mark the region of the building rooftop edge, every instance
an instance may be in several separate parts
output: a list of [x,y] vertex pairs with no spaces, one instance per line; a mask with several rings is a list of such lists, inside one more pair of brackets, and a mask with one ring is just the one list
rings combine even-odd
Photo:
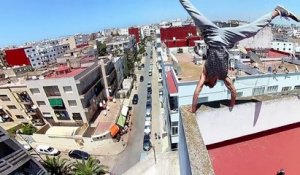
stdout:
[[189,112],[189,106],[182,106],[180,109],[182,125],[184,134],[185,135],[187,150],[189,160],[191,169],[191,174],[208,175],[215,175],[208,151],[204,142],[199,128],[197,123],[195,114]]

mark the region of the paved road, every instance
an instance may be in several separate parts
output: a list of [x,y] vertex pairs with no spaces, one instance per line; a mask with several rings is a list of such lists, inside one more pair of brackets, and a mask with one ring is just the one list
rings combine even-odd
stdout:
[[135,117],[132,118],[133,125],[132,130],[130,133],[127,146],[125,150],[117,157],[119,157],[111,172],[114,175],[119,175],[125,172],[130,168],[140,161],[140,156],[143,151],[142,146],[143,148],[144,125],[145,119],[146,104],[147,92],[146,88],[147,84],[147,82],[151,80],[148,75],[150,60],[151,51],[152,49],[150,45],[147,45],[146,50],[148,56],[147,57],[144,64],[146,68],[143,68],[137,76],[137,81],[139,82],[139,75],[143,75],[144,76],[144,80],[141,84],[140,82],[138,88],[139,101],[137,105],[133,107],[133,112]]

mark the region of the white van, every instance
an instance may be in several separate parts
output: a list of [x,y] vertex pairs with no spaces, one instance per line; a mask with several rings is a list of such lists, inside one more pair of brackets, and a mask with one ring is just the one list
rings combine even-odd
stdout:
[[56,149],[52,147],[44,145],[39,145],[36,149],[37,152],[42,154],[51,155],[58,155],[59,153],[60,152]]

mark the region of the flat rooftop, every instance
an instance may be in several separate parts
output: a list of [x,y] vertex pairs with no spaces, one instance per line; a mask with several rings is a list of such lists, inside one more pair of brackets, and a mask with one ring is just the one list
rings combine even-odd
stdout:
[[178,61],[178,67],[179,71],[177,71],[178,75],[179,76],[177,76],[180,82],[191,81],[198,81],[203,70],[204,63],[204,61],[202,65],[196,65],[193,61],[193,55],[188,53],[178,53],[174,55]]
[[263,174],[276,174],[280,169],[284,169],[286,174],[299,174],[299,167],[298,163],[300,159],[299,153],[300,141],[299,137],[300,133],[300,124],[298,124],[272,130],[262,133],[231,141],[231,143],[221,144],[214,148],[208,148],[209,155],[212,162],[215,174],[231,175],[240,174],[244,175]]
[[[300,122],[299,111],[300,100],[299,91],[294,91],[287,95],[281,94],[263,95],[261,96],[239,99],[236,106],[232,110],[228,109],[228,101],[220,101],[201,105],[196,114],[193,114],[188,111],[188,106],[181,107],[183,131],[185,136],[187,146],[186,150],[181,153],[182,156],[188,155],[191,172],[208,171],[212,171],[216,174],[228,175],[239,174],[245,175],[256,174],[276,174],[280,169],[284,169],[287,174],[299,174],[299,168],[298,163],[300,160],[299,152],[300,142],[299,138],[300,130]],[[205,161],[201,157],[208,157]],[[204,154],[200,156],[197,154]]]
[[47,130],[45,134],[47,135],[58,136],[72,136],[74,135],[76,131],[79,127],[73,127],[57,126],[53,126],[51,127]]
[[[77,75],[86,69],[86,67],[82,67],[74,69],[75,68],[69,69],[67,70],[69,71],[66,71],[62,70],[67,68],[64,66],[60,66],[62,67],[58,67],[55,71],[50,74],[48,74],[45,78],[45,79],[58,78],[64,78],[73,77]],[[61,72],[59,71],[65,71],[62,73],[58,73],[56,72]]]

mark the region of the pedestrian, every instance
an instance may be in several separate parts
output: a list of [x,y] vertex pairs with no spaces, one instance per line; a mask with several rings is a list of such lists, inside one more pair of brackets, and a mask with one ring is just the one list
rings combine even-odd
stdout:
[[218,79],[224,81],[225,86],[230,90],[231,94],[231,100],[229,106],[232,109],[235,104],[237,93],[235,88],[231,80],[227,75],[228,71],[228,60],[229,54],[227,50],[233,48],[238,41],[254,36],[259,31],[269,24],[275,17],[280,16],[293,19],[294,21],[299,22],[300,20],[295,15],[284,8],[278,5],[272,12],[267,14],[263,16],[257,20],[249,24],[243,26],[222,28],[217,27],[214,23],[210,21],[204,16],[193,6],[189,0],[180,0],[181,4],[193,19],[197,27],[201,30],[204,40],[208,47],[207,55],[207,59],[204,66],[203,71],[201,75],[193,96],[193,100],[192,105],[190,111],[194,113],[196,109],[198,101],[198,97],[204,85],[213,88],[216,84]]

